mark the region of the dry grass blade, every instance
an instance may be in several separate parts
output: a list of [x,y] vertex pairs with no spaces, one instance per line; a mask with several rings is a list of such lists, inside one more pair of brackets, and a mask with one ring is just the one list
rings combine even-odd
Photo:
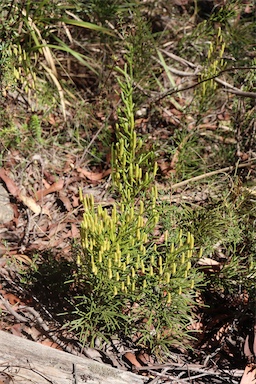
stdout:
[[80,20],[74,20],[66,18],[61,18],[59,21],[69,25],[72,25],[88,29],[93,30],[104,33],[110,35],[114,36],[115,35],[113,31],[111,31],[108,29],[98,25]]
[[90,69],[91,71],[97,75],[98,75],[97,69],[93,68],[97,65],[95,64],[97,63],[93,62],[93,66],[89,63],[93,60],[89,58],[82,54],[77,52],[64,43],[59,39],[56,36],[55,38],[58,43],[59,42],[60,45],[58,45],[48,44],[48,47],[63,51],[70,54],[71,55],[79,62],[83,65]]
[[[169,82],[174,89],[176,86],[175,80],[174,79],[171,73],[161,52],[159,51],[157,51],[159,59],[153,57],[164,69]],[[171,98],[171,101],[174,106],[179,110],[182,111],[183,109],[181,105],[173,98]],[[180,97],[179,93],[176,94]]]
[[[38,47],[42,45],[42,51],[44,55],[46,61],[51,70],[55,77],[57,77],[57,72],[55,64],[52,53],[49,47],[44,39],[43,39],[39,30],[34,23],[31,18],[26,15],[26,11],[23,10],[22,12],[24,16],[26,16],[27,21],[29,26],[31,30],[31,34],[35,41]],[[41,41],[41,45],[37,38],[36,34]]]
[[49,75],[54,83],[59,93],[61,106],[64,119],[65,121],[66,119],[66,115],[65,100],[64,93],[62,88],[57,78],[53,72],[52,72],[50,68],[48,68],[45,64],[41,63],[41,64],[45,70]]

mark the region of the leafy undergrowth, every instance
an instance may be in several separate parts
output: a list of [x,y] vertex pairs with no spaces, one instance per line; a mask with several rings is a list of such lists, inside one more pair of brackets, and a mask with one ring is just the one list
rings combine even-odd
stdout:
[[[255,233],[256,209],[255,94],[252,87],[255,83],[254,6],[237,0],[228,4],[183,1],[179,4],[145,2],[141,5],[109,1],[109,7],[103,7],[102,1],[92,1],[86,6],[81,4],[74,10],[72,3],[56,11],[50,4],[48,10],[37,5],[25,10],[14,2],[8,13],[8,0],[1,16],[6,19],[1,28],[1,43],[5,42],[11,24],[16,31],[1,57],[2,78],[0,138],[1,152],[0,184],[9,192],[10,205],[5,196],[4,204],[11,207],[11,218],[7,223],[1,211],[0,281],[1,328],[17,334],[71,351],[78,350],[87,342],[102,351],[96,357],[118,367],[130,369],[133,364],[140,373],[150,364],[173,363],[172,374],[177,375],[184,363],[197,366],[193,374],[206,367],[212,375],[190,380],[194,382],[238,382],[241,372],[231,371],[245,368],[247,355],[255,355],[253,348],[253,328],[255,321],[256,240]],[[118,81],[124,70],[128,55],[133,70],[134,130],[146,153],[153,153],[158,165],[155,181],[157,186],[159,221],[152,235],[158,248],[165,242],[164,234],[167,230],[172,243],[180,232],[193,234],[196,253],[202,252],[192,267],[202,274],[202,283],[195,289],[194,303],[190,302],[190,311],[177,343],[177,333],[181,332],[179,325],[170,331],[171,320],[165,321],[165,337],[169,338],[168,348],[155,349],[152,341],[157,333],[153,326],[148,330],[146,324],[148,313],[131,328],[122,329],[124,315],[136,314],[136,299],[132,310],[126,300],[126,308],[110,308],[108,302],[96,305],[92,300],[90,312],[79,307],[77,299],[92,289],[85,280],[81,282],[81,269],[77,262],[81,254],[80,229],[84,211],[79,195],[79,189],[86,195],[93,195],[95,204],[110,213],[120,196],[113,188],[113,161],[110,148],[119,141],[120,110],[123,101]],[[113,309],[116,314],[114,327],[108,329],[107,319],[113,317]],[[35,321],[35,326],[29,328],[20,316]],[[179,321],[181,317],[178,305],[172,316]],[[224,369],[228,370],[221,379],[216,373]],[[103,314],[105,318],[97,323],[96,317]],[[140,196],[149,201],[150,197],[146,193]],[[152,337],[147,338],[143,333],[146,329]],[[245,340],[250,347],[244,353]],[[116,305],[111,293],[111,306]],[[38,313],[42,321],[35,320]]]

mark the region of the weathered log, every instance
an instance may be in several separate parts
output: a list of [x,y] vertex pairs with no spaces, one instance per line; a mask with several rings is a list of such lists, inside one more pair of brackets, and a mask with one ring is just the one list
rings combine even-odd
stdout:
[[35,342],[27,340],[17,336],[0,331],[0,383],[26,384],[30,383],[37,384],[44,384],[48,383],[55,384],[114,384],[144,384],[144,378],[129,372],[120,370],[84,357],[77,356],[51,348]]

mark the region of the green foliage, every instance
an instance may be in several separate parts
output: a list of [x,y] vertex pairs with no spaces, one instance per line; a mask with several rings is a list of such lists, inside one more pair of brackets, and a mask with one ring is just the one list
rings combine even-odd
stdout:
[[94,340],[97,335],[104,338],[118,332],[133,337],[139,332],[140,336],[137,344],[154,349],[160,346],[169,346],[174,339],[180,340],[190,319],[190,310],[193,303],[194,288],[200,282],[200,276],[193,265],[195,259],[193,235],[189,233],[184,236],[180,230],[171,238],[176,240],[171,241],[167,230],[159,240],[154,233],[159,221],[158,204],[158,193],[154,181],[157,168],[154,162],[154,154],[144,148],[142,140],[138,139],[134,127],[134,106],[132,96],[132,67],[130,62],[120,71],[124,79],[119,81],[123,105],[119,110],[119,122],[116,128],[117,141],[112,148],[112,171],[113,185],[119,199],[114,203],[111,211],[99,204],[96,209],[93,197],[80,195],[85,210],[81,227],[81,242],[83,253],[77,258],[80,280],[84,285],[85,294],[79,298],[74,312],[75,318],[71,324],[72,328],[80,332],[80,336],[83,341]]
[[11,147],[15,147],[19,145],[21,141],[21,133],[19,129],[14,124],[10,123],[9,122],[8,126],[1,128],[0,133],[1,146],[1,150],[3,150],[3,146],[6,150],[7,149]]
[[254,190],[248,188],[240,190],[236,188],[230,198],[227,206],[228,210],[232,214],[234,218],[230,224],[232,227],[232,231],[226,224],[227,232],[233,232],[233,239],[228,237],[224,243],[227,251],[225,253],[227,258],[219,274],[212,275],[211,280],[214,290],[221,289],[226,293],[234,293],[238,295],[239,291],[248,293],[250,302],[255,300],[256,258],[255,259],[256,248],[256,238],[254,229],[256,217],[256,202]]
[[31,150],[31,148],[36,148],[40,144],[44,144],[43,134],[41,124],[38,115],[32,115],[29,122],[22,124],[19,126],[10,120],[7,125],[0,130],[0,137],[2,145],[7,149],[18,146],[23,141],[23,150],[26,151]]
[[59,79],[58,67],[63,67],[58,58],[58,53],[63,51],[74,58],[77,62],[86,67],[91,71],[97,74],[93,60],[87,56],[73,49],[66,42],[67,38],[59,39],[60,34],[66,37],[67,25],[74,26],[88,30],[112,34],[107,29],[89,22],[85,22],[75,17],[71,18],[67,17],[66,11],[70,5],[65,5],[47,0],[36,2],[15,2],[8,0],[4,0],[2,6],[1,14],[0,39],[0,44],[1,56],[0,63],[2,75],[3,88],[5,91],[13,87],[15,84],[19,86],[28,94],[35,90],[40,91],[40,78],[44,80],[50,80],[58,91],[63,113],[65,117],[65,105],[63,89]]
[[240,294],[244,293],[248,294],[248,299],[249,303],[253,303],[255,299],[255,293],[256,265],[253,255],[248,260],[248,256],[244,256],[237,251],[237,249],[233,249],[231,254],[221,268],[221,271],[217,273],[213,273],[209,275],[208,287],[210,284],[212,288],[212,292],[220,292],[227,296],[229,295],[235,297]]
[[129,47],[129,55],[133,55],[133,78],[135,82],[140,84],[141,87],[149,88],[152,83],[153,66],[153,62],[152,57],[156,51],[156,44],[157,40],[152,33],[150,27],[150,23],[137,11],[134,12],[133,22],[134,24],[132,30],[126,31],[125,36],[125,40]]
[[251,56],[249,51],[254,49],[253,48],[255,44],[255,13],[253,9],[253,3],[251,3],[252,8],[251,10],[251,14],[245,14],[245,3],[240,0],[227,2],[224,6],[219,8],[218,12],[214,12],[209,19],[208,28],[214,28],[217,24],[221,27],[223,34],[223,38],[226,44],[226,48],[230,59],[231,58],[236,62],[236,66],[248,65]]
[[43,142],[42,135],[42,131],[41,124],[37,115],[32,115],[31,118],[29,128],[31,129],[31,133],[32,133],[37,143],[42,144]]
[[25,269],[23,264],[22,261],[16,260],[15,257],[13,257],[12,262],[16,267],[19,273],[19,280],[21,284],[28,287],[30,285],[32,285],[32,280],[31,276],[37,273],[39,268],[38,263],[39,256],[38,254],[34,254],[30,260],[29,269],[29,274],[26,267]]
[[99,21],[104,24],[106,20],[111,21],[116,18],[116,16],[118,9],[120,9],[117,1],[115,0],[111,0],[107,2],[103,0],[88,0],[90,1],[84,0],[86,1],[79,1],[78,6],[79,12],[84,13],[95,20]]
[[[204,256],[219,262],[220,270],[211,273],[207,272],[206,276],[208,287],[211,286],[211,292],[221,292],[225,295],[237,295],[241,292],[246,292],[249,296],[249,302],[254,301],[255,293],[256,261],[255,257],[256,247],[256,238],[254,229],[256,217],[255,195],[253,189],[242,189],[236,184],[232,193],[221,184],[221,193],[202,206],[189,205],[184,203],[178,206],[169,206],[164,201],[162,203],[165,214],[161,216],[161,222],[163,229],[174,227],[179,227],[186,231],[190,231],[194,234],[196,244],[202,248]],[[213,185],[210,190],[213,191]]]
[[237,244],[241,239],[241,230],[239,230],[238,219],[233,207],[228,202],[218,200],[218,201],[203,207],[198,207],[198,209],[187,207],[186,210],[186,218],[184,221],[185,227],[194,232],[199,246],[203,247],[206,254],[212,251],[214,246],[218,243],[223,245],[232,244],[230,243]]
[[180,181],[201,174],[205,169],[205,162],[201,155],[203,148],[202,144],[200,143],[200,139],[197,132],[192,133],[184,129],[180,132],[175,132],[174,137],[175,145],[175,149],[173,150],[174,156],[177,152],[178,156],[177,163],[175,167],[176,172],[174,178]]
[[[202,69],[200,73],[200,80],[204,82],[195,91],[195,101],[199,103],[200,112],[204,111],[215,103],[219,99],[216,98],[218,85],[214,80],[203,81],[218,74],[223,70],[234,67],[241,69],[234,72],[225,72],[225,78],[219,75],[219,78],[224,80],[231,84],[240,87],[241,83],[245,76],[245,72],[240,67],[249,67],[252,61],[255,37],[255,23],[253,23],[253,8],[251,13],[251,17],[246,17],[244,2],[239,1],[231,1],[222,6],[216,7],[212,11],[210,17],[202,21],[194,28],[192,33],[186,35],[180,40],[179,53],[194,63],[199,62]],[[193,44],[190,43],[192,38]],[[237,77],[239,80],[236,84]]]

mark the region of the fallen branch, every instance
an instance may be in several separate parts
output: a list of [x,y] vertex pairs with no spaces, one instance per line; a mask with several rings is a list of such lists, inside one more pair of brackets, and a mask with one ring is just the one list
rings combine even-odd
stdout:
[[148,379],[128,372],[119,370],[92,360],[74,355],[48,347],[38,343],[34,342],[0,331],[0,373],[4,372],[10,376],[13,384],[24,384],[31,383],[44,384],[48,383],[55,384],[82,384],[86,382],[93,384],[105,383],[106,384],[142,384]]
[[171,187],[171,189],[176,189],[183,186],[188,184],[192,182],[198,181],[203,179],[209,177],[222,173],[224,173],[232,171],[239,168],[243,168],[252,165],[253,162],[256,161],[256,158],[252,158],[250,161],[233,166],[227,167],[217,170],[202,174],[175,184],[174,183]]
[[[236,94],[238,96],[252,98],[256,98],[256,92],[243,91],[220,79],[219,78],[220,75],[227,72],[232,72],[238,70],[251,70],[256,69],[253,65],[252,67],[232,67],[221,70],[217,74],[205,79],[203,79],[191,85],[191,84],[187,86],[181,87],[172,88],[153,97],[148,100],[145,104],[146,105],[155,103],[161,100],[166,97],[180,92],[185,91],[192,89],[205,82],[212,80],[216,81],[219,84],[226,87],[224,91]],[[190,72],[180,71],[175,68],[168,66],[168,69],[175,74],[181,76],[185,76],[198,77],[199,73],[203,66],[197,66],[195,72]],[[177,61],[190,66],[190,67],[195,68],[195,64],[192,63],[186,60],[182,59],[177,56],[163,50],[160,51],[164,52],[168,56],[172,58]],[[159,59],[152,57],[158,62],[159,62]]]

